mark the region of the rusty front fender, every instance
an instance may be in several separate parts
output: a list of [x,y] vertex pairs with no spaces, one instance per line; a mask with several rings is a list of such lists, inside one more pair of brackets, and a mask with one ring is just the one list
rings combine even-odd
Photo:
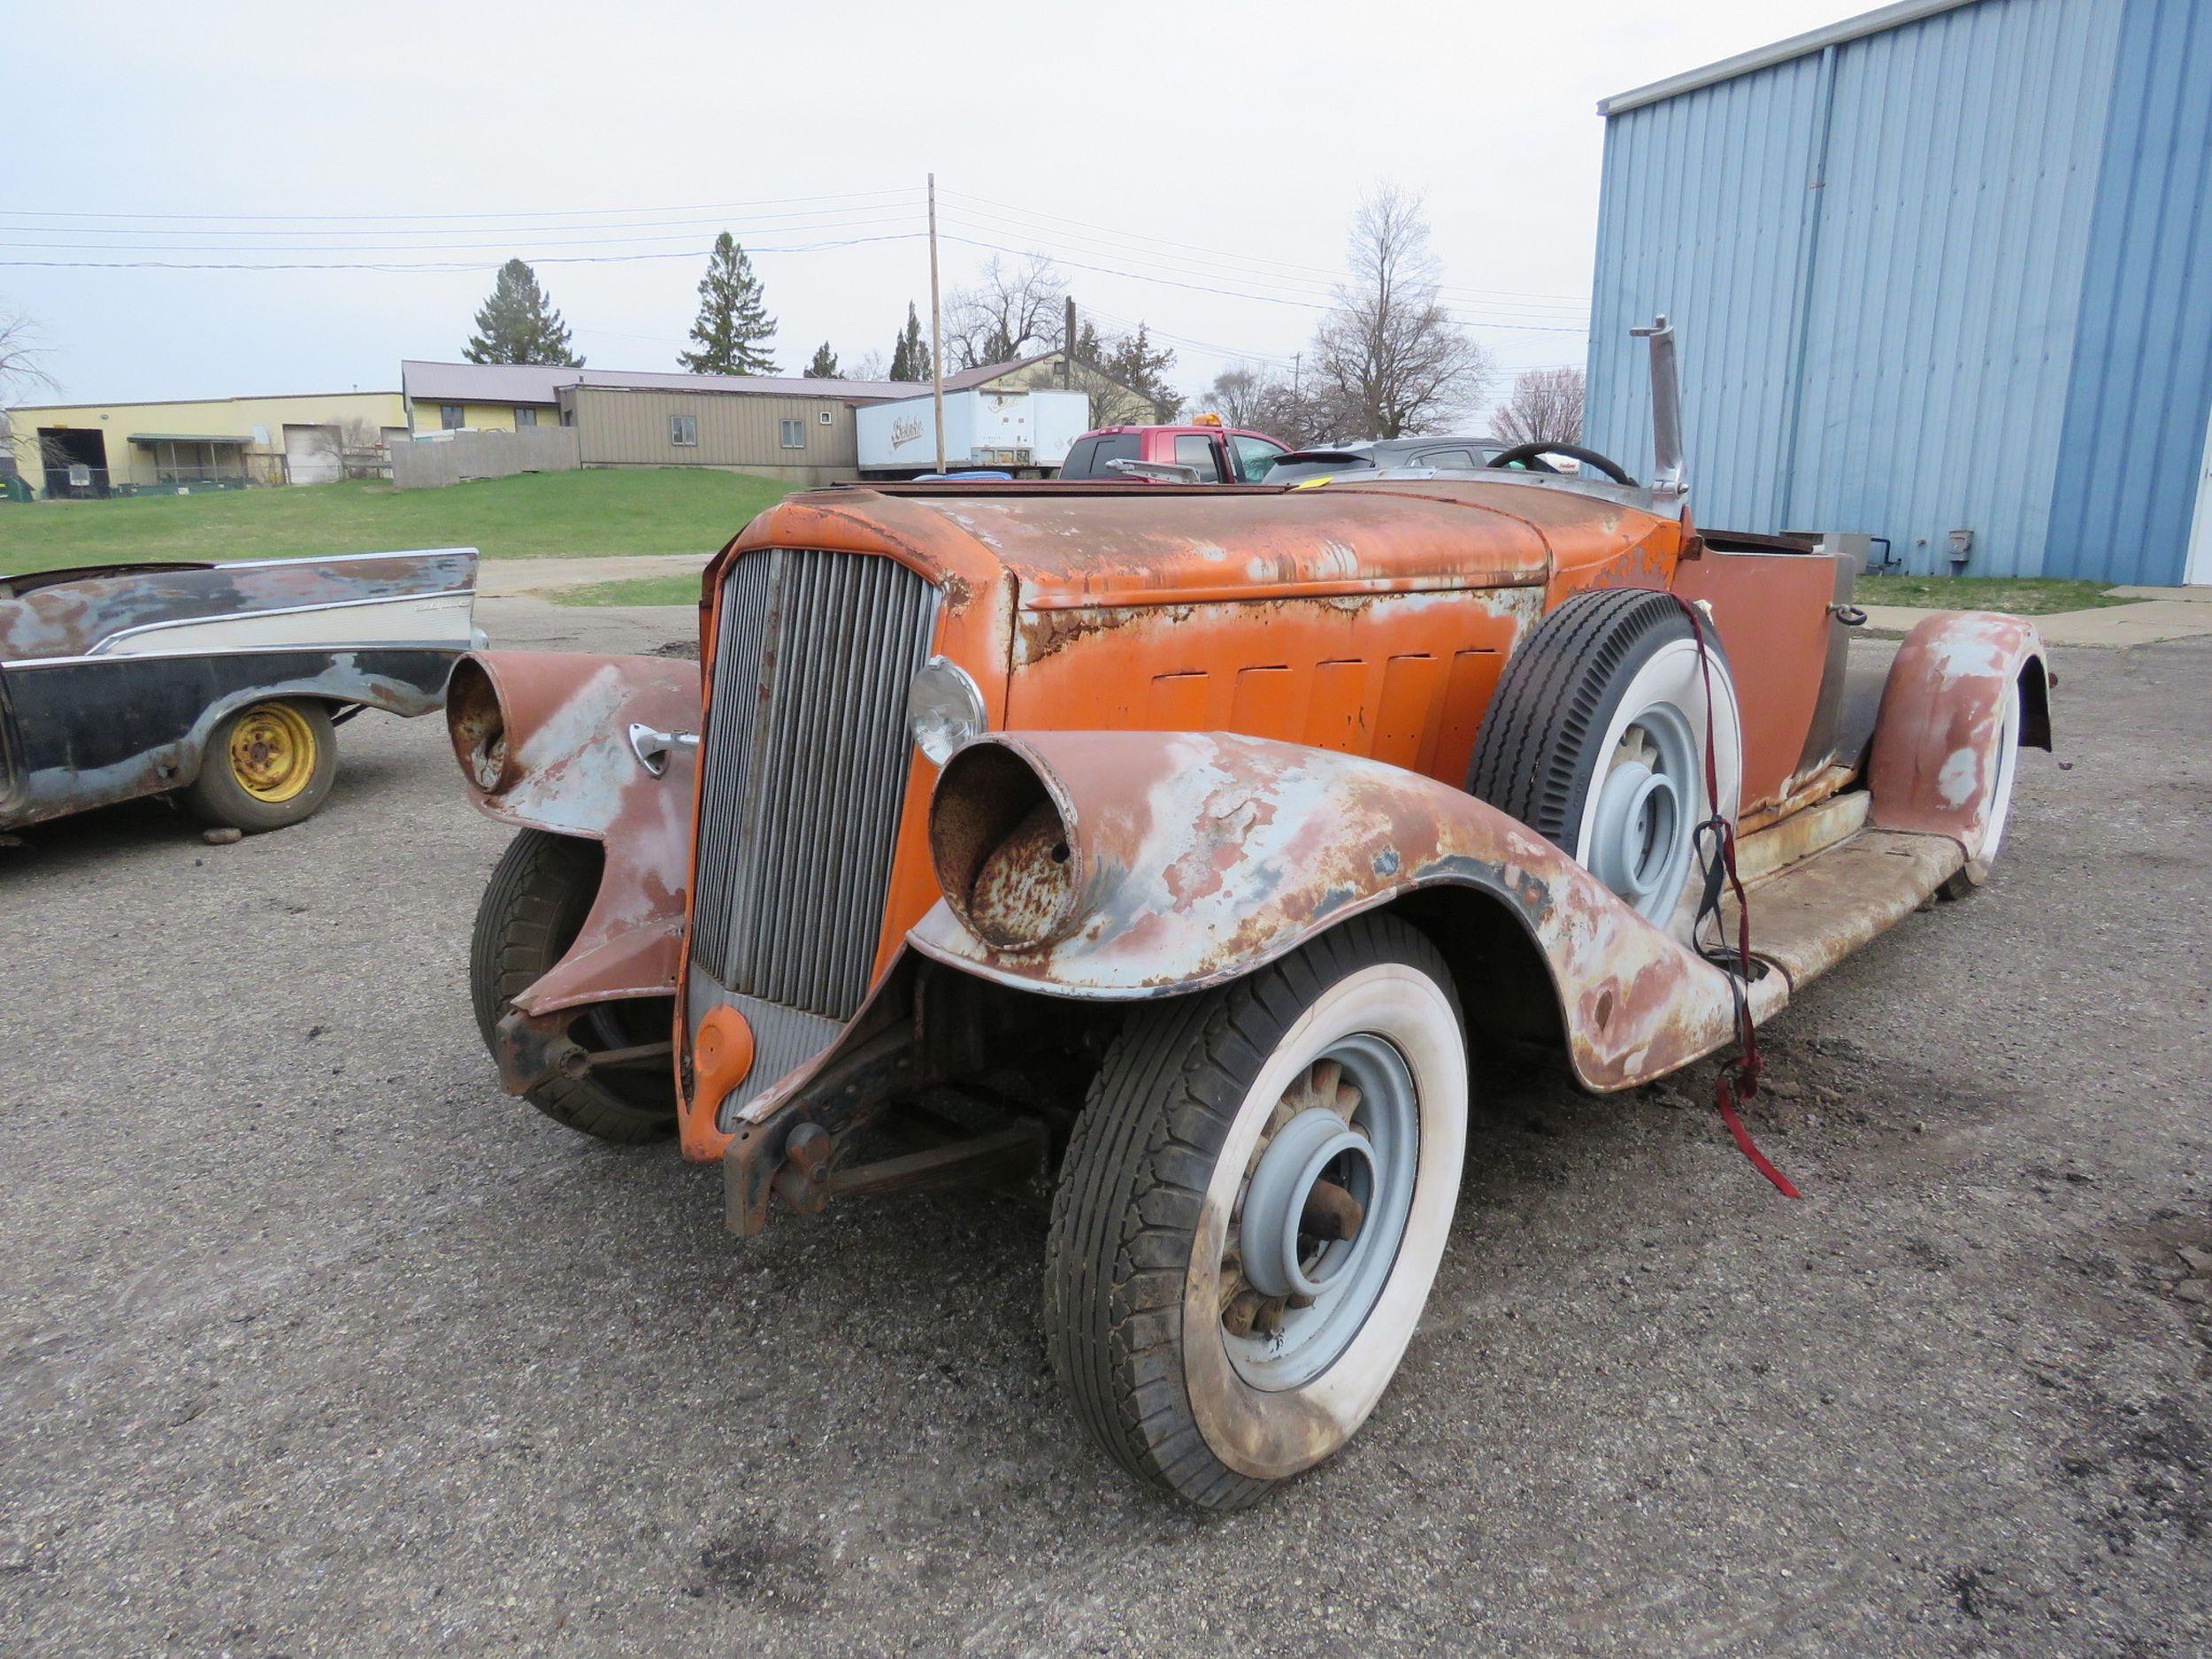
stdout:
[[1945,836],[1957,842],[1966,856],[1966,876],[1978,885],[1987,876],[1993,807],[2005,757],[2001,741],[2005,713],[2016,687],[2019,699],[2019,741],[2048,750],[2052,744],[2047,657],[2036,626],[2018,617],[1990,612],[1945,612],[1916,624],[1901,646],[1886,677],[1867,767],[1872,821],[1883,827]]
[[[981,891],[954,840],[959,821],[979,805],[963,792],[1041,787],[1065,826],[1042,910],[1059,918],[1048,941],[1024,948],[987,942],[953,904],[941,902],[909,935],[914,948],[940,963],[1002,985],[1065,998],[1118,1002],[1188,993],[1246,975],[1350,916],[1438,890],[1511,918],[1548,975],[1571,1068],[1585,1087],[1605,1091],[1656,1078],[1722,1045],[1732,1033],[1730,979],[1641,918],[1553,845],[1488,804],[1432,780],[1359,757],[1227,733],[1002,733],[971,745],[946,768],[935,806],[940,873],[949,893]],[[1509,993],[1502,977],[1524,971],[1529,952],[1470,964],[1467,1000]],[[1755,1013],[1764,1018],[1786,1000],[1784,975],[1771,974],[1750,987]],[[995,822],[987,802],[971,821]]]
[[605,852],[599,893],[579,935],[561,962],[515,1001],[526,1015],[541,1016],[599,1001],[674,994],[685,916],[696,749],[678,742],[666,748],[661,772],[649,768],[629,737],[634,724],[664,733],[696,733],[701,720],[700,676],[696,664],[654,657],[523,652],[468,654],[457,664],[449,691],[447,724],[473,804],[500,822],[601,842]]

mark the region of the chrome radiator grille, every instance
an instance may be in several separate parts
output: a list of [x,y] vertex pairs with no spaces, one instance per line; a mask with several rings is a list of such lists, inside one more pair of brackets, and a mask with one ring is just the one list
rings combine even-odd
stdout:
[[940,596],[933,585],[889,557],[779,548],[739,557],[725,578],[704,749],[691,939],[693,961],[726,992],[839,1021],[851,1018],[865,995],[883,918],[910,758],[904,710],[908,683],[929,653]]

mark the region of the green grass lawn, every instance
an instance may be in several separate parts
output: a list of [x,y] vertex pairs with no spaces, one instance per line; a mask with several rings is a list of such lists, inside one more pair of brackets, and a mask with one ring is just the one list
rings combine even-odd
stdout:
[[588,606],[697,605],[702,587],[697,574],[629,579],[558,590],[548,595],[561,604]]
[[527,474],[437,488],[400,491],[381,481],[121,499],[0,504],[0,574],[136,559],[246,559],[473,545],[489,558],[714,552],[755,515],[788,493],[785,485],[764,478],[686,467]]
[[1859,578],[1853,597],[1857,603],[1946,610],[1986,610],[2021,615],[2047,614],[2136,603],[2104,595],[2107,583],[2074,580],[1871,575]]

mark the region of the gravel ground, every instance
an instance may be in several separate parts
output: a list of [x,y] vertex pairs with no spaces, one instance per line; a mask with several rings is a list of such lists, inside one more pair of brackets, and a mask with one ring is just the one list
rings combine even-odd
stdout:
[[[465,807],[435,722],[350,724],[337,792],[318,819],[285,833],[210,848],[157,803],[40,830],[0,859],[12,1037],[0,1049],[7,1291],[0,1376],[0,1652],[30,1655],[824,1654],[2202,1655],[2212,1644],[2212,1329],[2178,1248],[2212,1250],[2206,901],[2212,896],[2212,641],[2065,660],[2062,759],[2026,757],[2010,843],[1989,890],[1908,922],[1816,987],[1768,1033],[1778,1088],[1754,1125],[1807,1196],[1784,1202],[1739,1158],[1703,1101],[1705,1073],[1622,1100],[1587,1100],[1545,1075],[1490,1078],[1454,1246],[1402,1375],[1349,1452],[1253,1513],[1207,1520],[1131,1487],[1079,1436],[1047,1371],[1036,1316],[1044,1219],[1010,1198],[860,1202],[742,1243],[720,1230],[718,1171],[577,1140],[501,1094],[470,1023],[463,972],[471,911],[504,833]],[[664,623],[507,601],[494,626],[511,639],[648,638]]]

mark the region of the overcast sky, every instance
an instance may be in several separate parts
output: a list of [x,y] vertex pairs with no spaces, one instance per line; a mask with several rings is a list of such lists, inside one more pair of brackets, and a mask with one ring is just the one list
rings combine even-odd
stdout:
[[[692,319],[704,248],[726,227],[754,254],[779,330],[778,366],[795,373],[826,337],[846,361],[889,348],[910,297],[927,305],[923,175],[937,172],[947,286],[967,280],[993,248],[1052,255],[1085,309],[1111,329],[1143,318],[1179,351],[1172,379],[1194,390],[1233,357],[1287,360],[1309,338],[1343,260],[1346,222],[1363,189],[1387,179],[1425,196],[1450,303],[1510,370],[1583,361],[1602,137],[1596,99],[1864,10],[1836,0],[1318,5],[577,4],[176,6],[103,5],[70,26],[7,28],[0,56],[13,151],[0,196],[0,306],[35,319],[65,396],[93,401],[396,388],[400,357],[456,358],[501,260],[532,259],[592,366],[670,370]],[[19,261],[452,265],[443,270],[51,268]]]

